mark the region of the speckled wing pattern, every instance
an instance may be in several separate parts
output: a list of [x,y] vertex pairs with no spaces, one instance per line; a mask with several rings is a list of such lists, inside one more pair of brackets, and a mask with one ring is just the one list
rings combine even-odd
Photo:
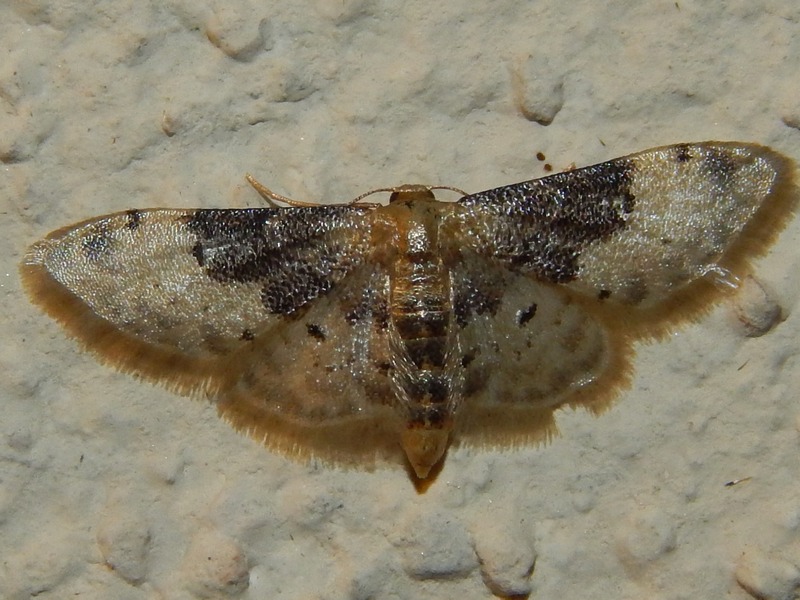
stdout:
[[566,405],[601,411],[629,379],[632,341],[663,333],[678,322],[698,316],[744,273],[749,259],[763,252],[791,214],[796,197],[790,161],[766,147],[732,142],[709,142],[661,147],[591,166],[439,203],[426,186],[398,186],[386,206],[359,204],[237,210],[137,210],[100,217],[55,232],[31,248],[20,269],[29,295],[107,363],[158,381],[183,394],[209,394],[227,420],[269,446],[289,454],[352,464],[405,457],[419,479],[429,477],[451,443],[506,446],[543,440],[554,432],[553,410]]
[[[361,208],[322,206],[302,209],[189,210],[149,209],[107,215],[57,231],[33,247],[26,257],[23,275],[35,300],[46,302],[70,331],[121,368],[162,380],[183,393],[217,390],[230,367],[226,360],[253,343],[256,334],[277,326],[283,313],[307,304],[328,291],[364,258],[366,242]],[[314,240],[334,251],[324,263],[309,255]]]
[[[471,209],[460,217],[455,238],[462,247],[463,265],[473,265],[460,277],[462,301],[455,304],[468,313],[462,335],[463,348],[483,348],[483,362],[474,367],[486,372],[471,377],[479,382],[461,411],[461,435],[491,444],[522,443],[553,432],[552,408],[565,404],[603,411],[630,376],[631,341],[667,333],[674,325],[704,313],[724,291],[735,288],[750,259],[764,251],[791,214],[797,197],[791,162],[765,147],[736,143],[678,144],[649,150],[593,166],[466,196],[458,202]],[[493,356],[486,358],[487,340],[500,340]],[[472,297],[477,307],[493,307],[488,316],[470,308]]]

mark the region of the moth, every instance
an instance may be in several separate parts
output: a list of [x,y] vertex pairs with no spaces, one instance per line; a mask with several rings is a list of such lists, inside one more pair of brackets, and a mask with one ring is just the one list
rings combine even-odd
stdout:
[[[659,147],[587,167],[464,196],[453,202],[437,201],[430,186],[408,185],[392,188],[388,204],[304,204],[244,209],[138,209],[99,217],[57,230],[30,248],[20,269],[29,296],[104,362],[187,395],[211,397],[223,417],[267,446],[290,455],[346,464],[372,464],[377,460],[404,461],[419,480],[434,477],[450,444],[507,447],[545,440],[555,432],[554,410],[582,406],[598,414],[630,380],[633,341],[653,339],[705,311],[747,271],[749,259],[763,253],[792,213],[796,195],[791,161],[766,147],[739,142],[709,142]],[[267,199],[282,198],[255,184]]]

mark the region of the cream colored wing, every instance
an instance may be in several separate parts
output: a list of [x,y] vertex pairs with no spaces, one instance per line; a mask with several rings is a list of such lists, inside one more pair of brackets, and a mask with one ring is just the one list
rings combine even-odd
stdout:
[[61,322],[67,330],[105,361],[125,371],[136,372],[182,393],[216,392],[226,377],[227,357],[271,335],[271,329],[338,284],[364,259],[368,232],[362,218],[366,208],[321,206],[312,208],[229,210],[158,210],[130,211],[97,218],[55,232],[31,248],[21,267],[24,284],[32,299]]
[[356,269],[337,287],[311,304],[307,310],[271,329],[269,335],[257,336],[253,344],[232,355],[227,364],[228,378],[218,394],[218,405],[223,418],[271,448],[299,456],[314,456],[324,461],[369,466],[378,457],[402,464],[405,460],[398,440],[405,425],[403,412],[396,410],[396,399],[390,383],[391,355],[387,318],[388,275],[375,265],[365,265]]
[[555,431],[553,412],[563,405],[584,406],[596,412],[602,410],[615,395],[618,388],[628,382],[629,373],[628,360],[630,349],[627,337],[616,335],[575,300],[573,293],[556,285],[542,283],[500,267],[496,262],[479,257],[465,256],[462,266],[454,272],[456,322],[464,383],[464,396],[455,433],[456,441],[461,443],[506,446],[545,440]]
[[616,309],[618,317],[654,332],[663,326],[659,319],[689,317],[695,309],[705,307],[722,288],[720,281],[733,285],[746,268],[748,259],[763,252],[788,219],[797,198],[791,161],[766,147],[734,142],[709,142],[656,148],[592,166],[464,197],[459,203],[473,212],[461,216],[464,242],[483,255],[494,257],[510,268],[545,282],[562,284],[606,308],[608,316]]

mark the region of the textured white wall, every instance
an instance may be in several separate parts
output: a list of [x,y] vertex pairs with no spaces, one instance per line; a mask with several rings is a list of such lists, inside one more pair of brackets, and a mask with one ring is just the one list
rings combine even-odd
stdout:
[[[747,338],[729,306],[638,354],[633,388],[599,419],[582,412],[560,414],[562,436],[546,447],[503,453],[456,449],[428,493],[417,495],[406,473],[393,467],[364,473],[296,463],[270,453],[217,420],[214,409],[101,367],[28,303],[20,290],[16,265],[27,245],[58,227],[99,214],[130,208],[259,206],[261,201],[242,181],[247,171],[278,192],[300,200],[345,201],[370,188],[412,182],[454,185],[472,192],[545,174],[539,151],[556,170],[588,164],[664,143],[731,138],[767,144],[800,158],[800,7],[790,0],[750,2],[467,2],[318,1],[313,3],[149,1],[41,2],[0,5],[0,282],[4,304],[0,365],[0,595],[6,598],[190,598],[488,598],[494,593],[549,598],[748,598],[737,577],[758,597],[789,598],[800,567],[798,356],[798,222],[790,225],[756,272],[788,318],[763,337]],[[753,480],[728,488],[724,482],[748,476]]]

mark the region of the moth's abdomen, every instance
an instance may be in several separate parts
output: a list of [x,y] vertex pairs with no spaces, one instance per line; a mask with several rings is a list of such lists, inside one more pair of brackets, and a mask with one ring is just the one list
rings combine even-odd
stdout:
[[430,468],[439,461],[447,445],[452,423],[452,412],[456,403],[457,381],[446,371],[446,362],[451,354],[448,350],[449,332],[452,317],[449,273],[440,260],[416,260],[405,256],[397,261],[391,282],[390,317],[395,336],[395,342],[392,354],[393,370],[392,380],[398,400],[406,413],[407,427],[402,437],[403,447],[419,477],[426,477]]
[[390,315],[397,339],[395,350],[395,380],[403,401],[407,405],[409,421],[419,426],[430,427],[441,427],[448,416],[447,406],[453,395],[452,383],[444,373],[445,365],[448,355],[448,332],[452,314],[449,293],[449,272],[438,262],[415,263],[402,261],[398,266],[392,281]]
[[449,274],[440,261],[435,260],[420,262],[400,259],[396,262],[391,284],[391,297],[390,314],[394,325],[400,338],[404,343],[410,359],[418,369],[429,369],[444,366],[445,342],[451,318],[450,291]]

